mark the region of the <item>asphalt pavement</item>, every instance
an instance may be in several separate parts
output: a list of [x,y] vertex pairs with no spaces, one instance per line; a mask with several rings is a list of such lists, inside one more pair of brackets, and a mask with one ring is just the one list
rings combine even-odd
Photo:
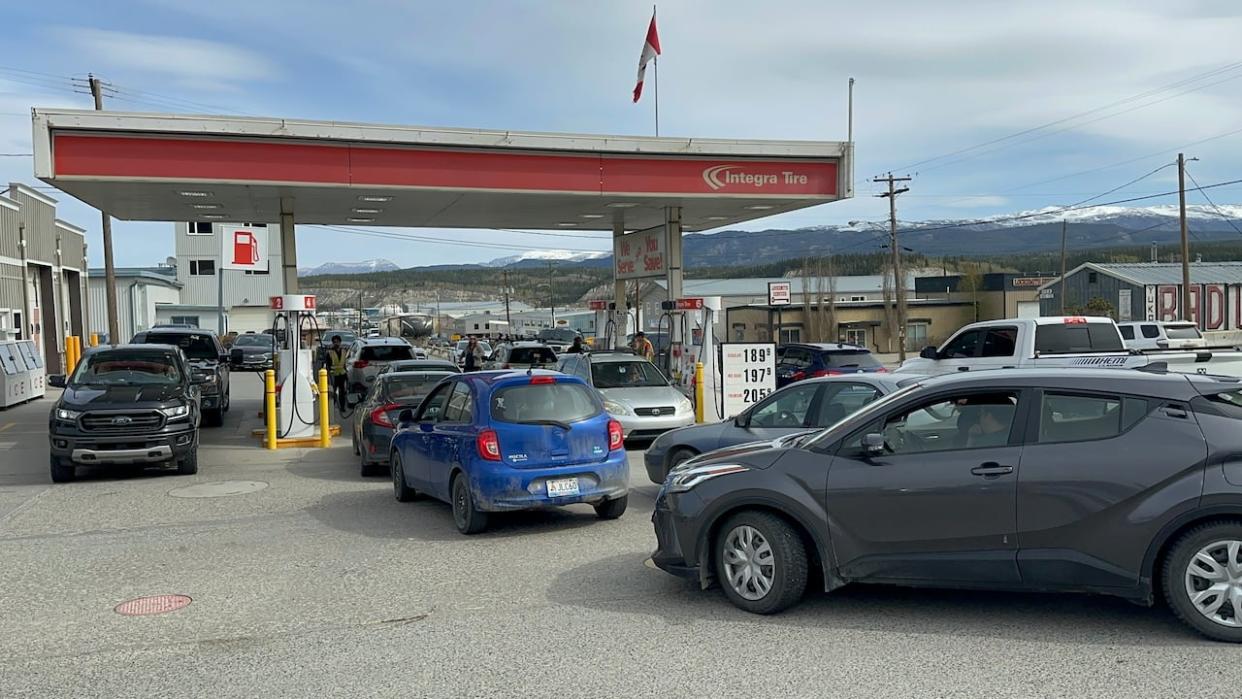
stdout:
[[[197,476],[105,471],[54,487],[47,474],[46,420],[51,398],[0,412],[0,697],[102,697],[523,696],[1108,697],[1239,696],[1232,670],[1242,648],[1202,640],[1162,609],[1146,609],[1108,598],[852,587],[830,595],[812,594],[805,603],[776,617],[751,616],[730,606],[718,590],[704,591],[650,567],[646,560],[655,543],[649,519],[656,487],[647,483],[639,449],[631,451],[632,492],[629,511],[618,521],[598,522],[589,506],[501,517],[490,532],[467,538],[455,532],[448,506],[437,502],[396,503],[384,478],[361,478],[347,432],[331,449],[261,450],[249,432],[258,425],[258,383],[253,376],[235,375],[233,407],[223,428],[205,429]],[[135,596],[188,595],[193,602],[178,611],[149,616],[121,616],[113,608]]]

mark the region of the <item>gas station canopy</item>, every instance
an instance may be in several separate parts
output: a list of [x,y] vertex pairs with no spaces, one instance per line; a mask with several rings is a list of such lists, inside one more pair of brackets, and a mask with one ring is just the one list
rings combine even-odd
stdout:
[[633,230],[664,225],[668,207],[680,207],[682,231],[711,229],[850,197],[850,144],[838,142],[772,141],[598,136],[396,126],[252,117],[201,116],[36,109],[33,116],[36,177],[120,219],[156,221],[206,220],[270,222],[292,213],[297,223],[402,227]]

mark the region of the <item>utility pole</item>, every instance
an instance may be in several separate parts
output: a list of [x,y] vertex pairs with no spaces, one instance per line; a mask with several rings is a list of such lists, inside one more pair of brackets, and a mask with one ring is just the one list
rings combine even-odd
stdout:
[[554,303],[554,298],[552,282],[553,278],[553,264],[549,261],[548,266],[549,282],[548,280],[549,298],[549,303],[551,319],[551,327],[556,328],[556,321]]
[[504,287],[504,294],[506,321],[508,332],[513,334],[513,329],[511,324],[510,307],[510,291],[508,270],[507,269],[503,271]]
[[1177,162],[1178,166],[1179,190],[1179,209],[1182,267],[1181,316],[1183,320],[1191,320],[1190,313],[1190,271],[1187,216],[1186,216],[1185,179],[1185,163],[1184,154],[1179,153]]
[[909,186],[904,186],[899,189],[895,188],[895,183],[911,181],[911,177],[894,177],[890,171],[887,176],[874,178],[873,183],[887,182],[889,192],[876,195],[882,198],[888,198],[890,206],[890,246],[892,254],[892,263],[894,278],[894,291],[896,298],[897,333],[899,354],[899,361],[905,361],[906,357],[905,341],[906,337],[906,301],[904,289],[904,277],[901,270],[901,248],[897,242],[896,196],[909,190]]
[[[118,310],[111,224],[110,215],[105,211],[101,211],[103,250],[104,254],[106,305],[109,344],[120,344],[123,340],[119,336]],[[94,102],[95,111],[103,111],[102,90],[101,81],[92,74],[88,74],[88,83]]]
[[1061,249],[1060,295],[1060,312],[1063,317],[1066,313],[1066,296],[1067,294],[1065,281],[1066,277],[1066,250],[1067,222],[1064,218],[1062,224]]

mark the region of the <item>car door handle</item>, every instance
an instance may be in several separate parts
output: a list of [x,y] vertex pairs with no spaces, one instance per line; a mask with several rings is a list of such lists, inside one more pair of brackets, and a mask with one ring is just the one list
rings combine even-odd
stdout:
[[997,476],[1013,473],[1013,467],[1009,466],[1001,465],[995,462],[986,462],[970,470],[972,474],[980,476]]
[[966,366],[960,366],[956,369],[960,372],[963,372],[970,371],[970,367]]

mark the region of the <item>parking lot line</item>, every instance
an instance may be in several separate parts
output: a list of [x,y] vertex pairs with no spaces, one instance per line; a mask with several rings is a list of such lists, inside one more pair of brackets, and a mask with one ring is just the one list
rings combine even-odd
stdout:
[[17,424],[13,422],[9,422],[0,427],[0,432],[6,431],[10,429]]

